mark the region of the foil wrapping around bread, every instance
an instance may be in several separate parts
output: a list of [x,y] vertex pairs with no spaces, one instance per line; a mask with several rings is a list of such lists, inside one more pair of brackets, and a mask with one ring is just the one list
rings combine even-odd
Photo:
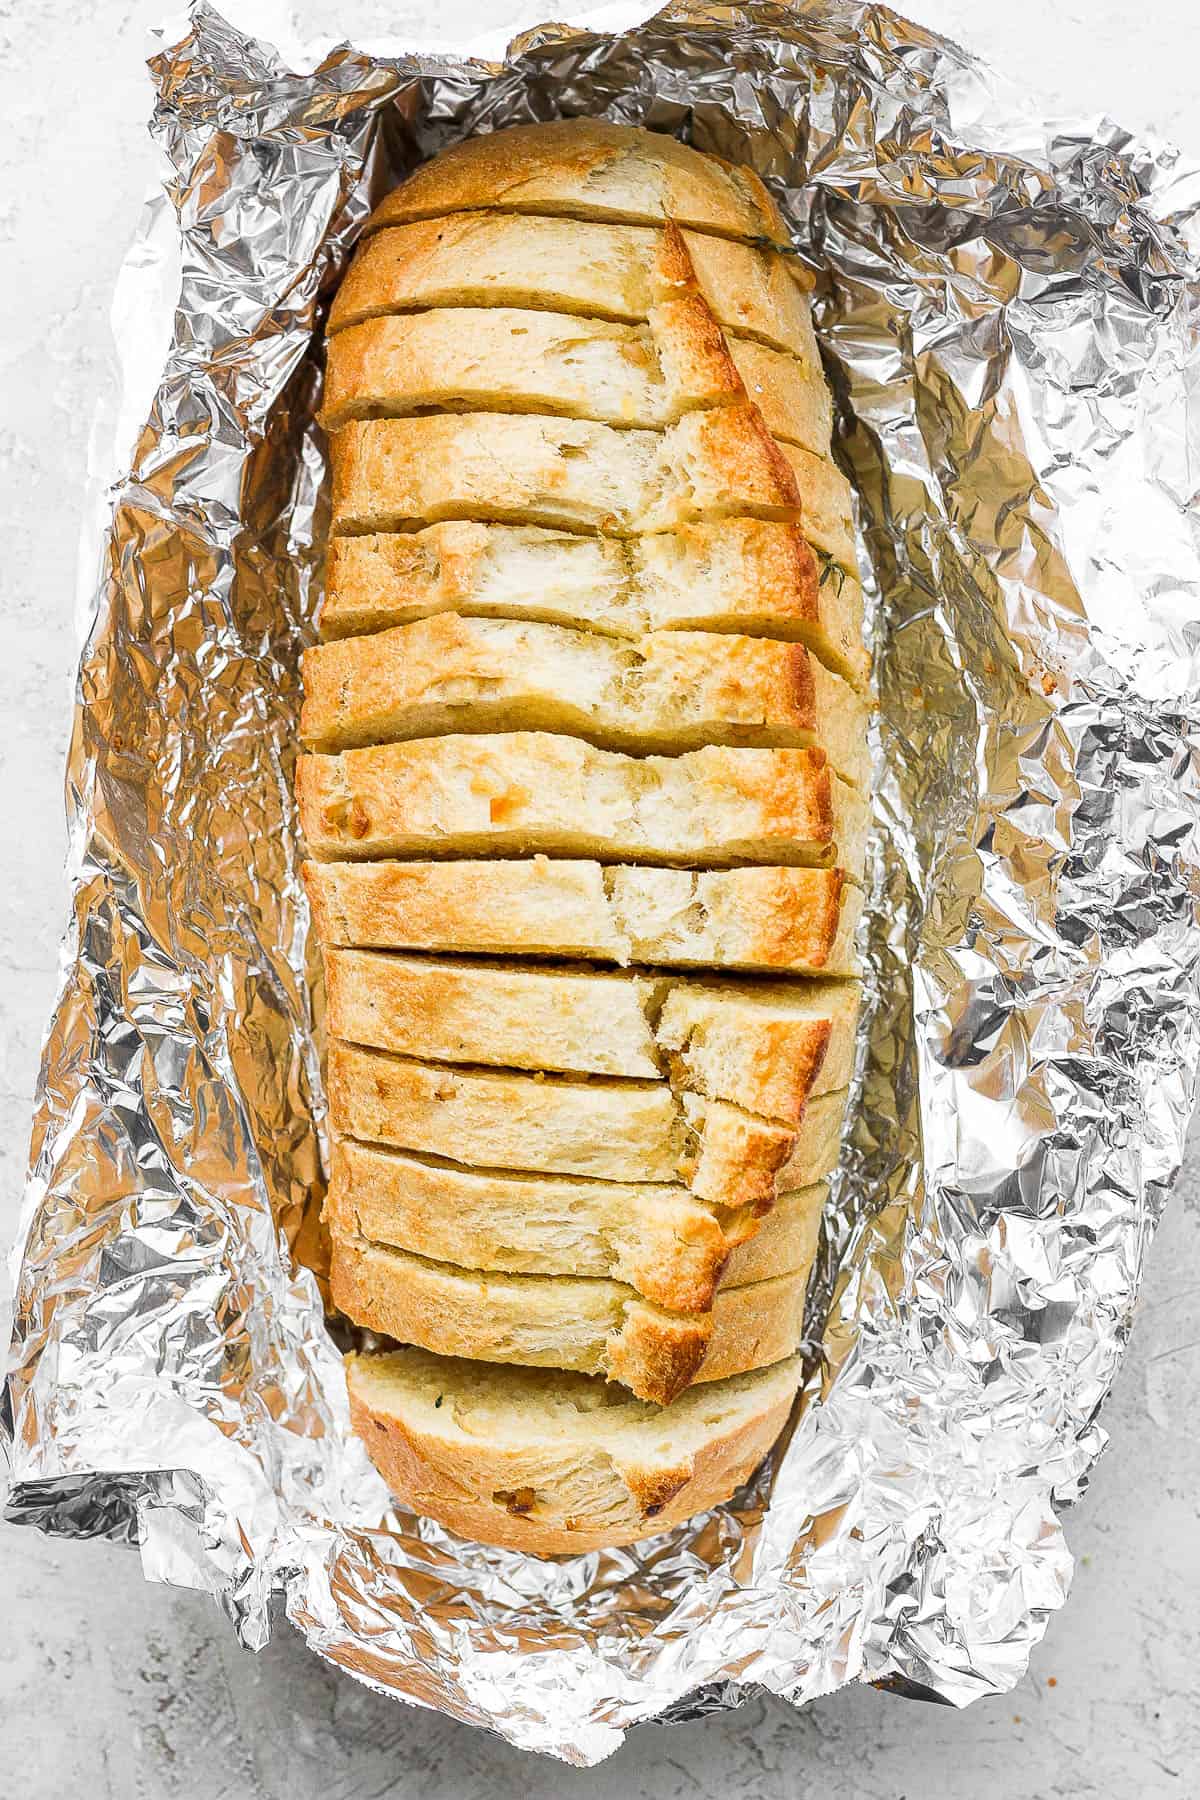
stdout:
[[[279,1604],[317,1653],[379,1689],[493,1728],[521,1746],[595,1763],[640,1719],[679,1718],[763,1688],[798,1703],[857,1679],[959,1704],[1013,1686],[1071,1580],[1061,1509],[1087,1480],[1105,1437],[1096,1413],[1117,1368],[1154,1226],[1179,1161],[1197,1066],[1197,549],[1187,393],[1200,375],[1196,255],[1200,177],[1167,146],[1099,122],[1060,127],[961,50],[878,6],[811,0],[802,7],[681,5],[615,38],[547,26],[493,64],[337,50],[302,72],[207,8],[155,60],[156,130],[171,172],[123,275],[118,330],[127,375],[113,487],[93,504],[95,565],[68,773],[74,901],[39,1081],[6,1396],[10,1518],[58,1532],[136,1540],[147,1576],[218,1594],[247,1644],[262,1644]],[[597,112],[678,135],[758,172],[783,207],[794,252],[813,273],[816,332],[835,395],[834,443],[864,526],[880,722],[864,927],[869,1009],[855,1067],[854,1128],[828,1199],[810,1308],[807,1401],[777,1456],[736,1500],[632,1549],[559,1562],[475,1547],[396,1510],[352,1431],[339,1350],[329,1338],[305,1218],[323,1182],[322,1107],[291,784],[302,653],[312,642],[328,508],[318,344],[328,300],[374,205],[410,169],[460,137],[533,120]],[[541,883],[552,953],[650,942],[687,961],[677,882],[609,894],[586,855],[561,865],[561,908]],[[347,861],[314,902],[406,940],[446,898],[428,872],[406,893],[368,891]],[[756,928],[729,936],[733,889],[711,869],[712,942],[777,978],[761,923],[788,896],[756,890]],[[687,594],[641,570],[616,632],[634,639]],[[663,1473],[631,1413],[627,1478],[606,1490],[618,1509]],[[837,561],[839,497],[830,494],[820,575],[854,599],[858,582]],[[448,897],[474,950],[490,955],[486,917],[466,887]],[[640,312],[646,265],[613,238],[632,284],[610,310],[619,325]],[[644,1276],[636,1244],[605,1278],[632,1292]],[[790,578],[796,642],[814,630],[797,569]],[[824,872],[807,870],[788,903],[820,905]],[[479,580],[481,545],[469,543],[461,578]]]

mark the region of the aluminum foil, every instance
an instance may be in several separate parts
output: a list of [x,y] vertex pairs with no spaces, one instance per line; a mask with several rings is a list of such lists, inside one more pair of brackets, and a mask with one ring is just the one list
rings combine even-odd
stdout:
[[[793,7],[677,5],[621,37],[547,27],[518,42],[503,65],[335,51],[301,74],[204,7],[153,64],[176,239],[153,212],[122,279],[122,334],[141,431],[110,505],[80,670],[68,778],[75,889],[61,985],[41,1068],[7,1392],[11,1519],[137,1542],[147,1577],[211,1590],[251,1647],[266,1639],[273,1596],[317,1652],[372,1685],[578,1762],[600,1760],[634,1721],[732,1703],[756,1686],[801,1702],[857,1678],[958,1704],[1013,1685],[1071,1579],[1059,1508],[1077,1494],[1105,1440],[1096,1415],[1120,1360],[1153,1227],[1178,1164],[1197,1073],[1200,468],[1200,173],[1109,123],[1049,127],[965,53],[877,6],[809,0]],[[812,1295],[813,1375],[789,1442],[739,1501],[632,1551],[552,1562],[486,1550],[396,1511],[348,1428],[340,1364],[303,1251],[321,1184],[321,1114],[291,794],[299,651],[311,637],[326,503],[323,446],[314,425],[322,309],[374,198],[419,159],[466,133],[579,112],[644,123],[756,166],[784,204],[798,254],[817,271],[820,339],[839,401],[838,447],[860,495],[881,712],[861,1087]],[[134,377],[169,344],[147,413]]]

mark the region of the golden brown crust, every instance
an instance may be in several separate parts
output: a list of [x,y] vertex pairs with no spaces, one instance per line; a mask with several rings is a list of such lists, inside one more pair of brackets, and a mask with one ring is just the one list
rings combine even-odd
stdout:
[[591,1378],[546,1371],[486,1368],[409,1349],[347,1360],[351,1421],[398,1500],[467,1538],[542,1555],[573,1554],[636,1542],[729,1498],[761,1462],[785,1423],[800,1375],[798,1360],[683,1394],[669,1410],[652,1412]]
[[307,754],[297,762],[297,788],[302,829],[311,852],[321,860],[369,857],[538,853],[716,866],[742,862],[787,862],[805,866],[843,866],[855,879],[862,876],[868,820],[863,797],[830,770],[818,749],[753,749],[709,746],[674,757],[633,757],[596,748],[579,739],[534,732],[502,734],[458,735],[360,748],[335,755]]
[[799,491],[804,495],[804,528],[808,541],[855,578],[858,565],[854,535],[852,488],[834,463],[792,442],[780,445],[780,454],[786,462]]
[[660,1308],[621,1284],[603,1279],[580,1280],[565,1276],[483,1275],[334,1233],[332,1240],[331,1286],[335,1305],[355,1323],[404,1343],[414,1343],[437,1354],[602,1375],[627,1387],[638,1398],[666,1406],[691,1383],[723,1379],[794,1355],[801,1334],[808,1267],[744,1287],[719,1289],[709,1312],[683,1314]]
[[655,869],[536,857],[509,861],[305,863],[302,871],[317,934],[322,943],[404,950],[579,956],[613,962],[850,975],[857,971],[854,943],[863,895],[839,870],[757,867],[715,871]]
[[554,624],[507,619],[475,619],[444,613],[364,637],[341,639],[305,651],[301,738],[309,747],[329,751],[445,733],[534,730],[573,734],[610,749],[671,754],[712,744],[799,747],[819,744],[845,778],[861,786],[868,777],[866,702],[843,680],[816,663],[804,646],[724,633],[673,631],[623,641]]
[[819,457],[829,457],[832,431],[832,398],[820,368],[807,369],[789,354],[750,341],[734,339],[729,351],[746,397],[758,408],[768,431],[776,438],[801,447]]
[[680,230],[672,223],[659,228],[478,211],[413,222],[373,234],[361,244],[335,296],[327,329],[332,336],[366,319],[425,308],[501,306],[544,309],[637,323],[661,300],[683,293],[697,292],[721,327],[797,356],[809,371],[820,368],[807,300],[794,274],[795,260],[755,246]]
[[655,224],[671,220],[684,227],[752,240],[764,238],[786,246],[787,238],[779,212],[763,183],[751,170],[703,154],[667,136],[597,119],[573,119],[516,127],[464,140],[427,162],[381,202],[368,224],[369,233],[409,220],[483,209]]

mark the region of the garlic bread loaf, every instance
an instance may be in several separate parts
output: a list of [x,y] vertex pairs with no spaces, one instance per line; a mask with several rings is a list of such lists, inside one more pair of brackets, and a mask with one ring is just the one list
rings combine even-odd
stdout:
[[566,120],[471,138],[425,164],[378,206],[330,310],[322,419],[329,436],[333,495],[320,643],[306,653],[296,786],[312,921],[324,953],[331,1172],[326,1208],[334,1305],[352,1322],[399,1346],[348,1360],[352,1419],[397,1497],[454,1530],[543,1555],[623,1545],[730,1497],[782,1428],[797,1383],[807,1290],[853,1075],[870,772],[870,701],[851,490],[831,457],[832,413],[801,268],[773,199],[757,176],[663,136],[604,121]]

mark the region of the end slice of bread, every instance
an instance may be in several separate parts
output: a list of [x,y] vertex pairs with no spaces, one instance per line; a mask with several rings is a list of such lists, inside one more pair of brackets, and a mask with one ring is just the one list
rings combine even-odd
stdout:
[[706,1313],[676,1313],[657,1306],[628,1287],[606,1279],[491,1274],[433,1262],[402,1251],[334,1233],[332,1237],[331,1289],[335,1305],[353,1322],[403,1343],[412,1343],[440,1354],[601,1375],[620,1382],[638,1397],[666,1406],[691,1383],[720,1380],[794,1355],[801,1337],[808,1266],[746,1286],[720,1289]]
[[679,226],[752,241],[764,239],[786,246],[788,241],[780,213],[764,184],[753,171],[696,150],[671,137],[601,119],[574,118],[505,129],[462,140],[420,167],[382,201],[367,224],[368,233],[413,219],[437,218],[462,211],[501,209],[520,213]]
[[347,1371],[352,1423],[399,1502],[465,1538],[540,1555],[567,1555],[631,1544],[729,1499],[761,1463],[785,1424],[803,1370],[797,1357],[763,1370],[687,1390],[667,1409],[649,1405],[596,1378],[446,1358],[409,1348],[349,1358]]
[[601,961],[845,976],[858,973],[854,946],[863,893],[838,870],[757,867],[710,871],[602,865],[596,862],[536,857],[503,861],[304,863],[303,876],[318,937],[325,944],[407,950],[584,957]]

